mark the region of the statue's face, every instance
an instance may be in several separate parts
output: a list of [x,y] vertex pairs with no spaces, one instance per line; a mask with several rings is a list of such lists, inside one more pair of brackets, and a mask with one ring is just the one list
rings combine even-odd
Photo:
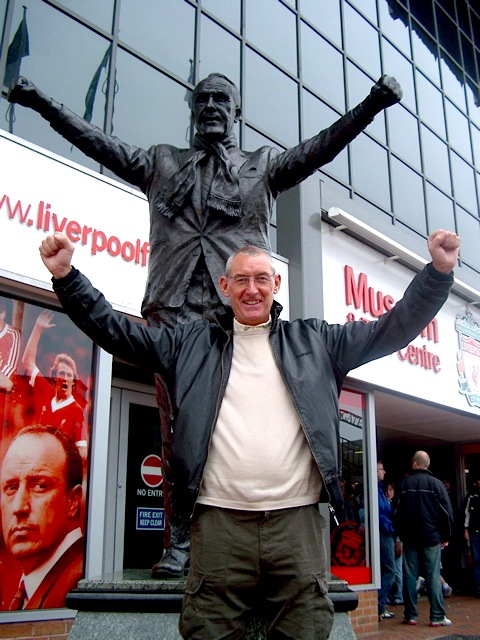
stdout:
[[239,106],[236,106],[231,86],[220,78],[209,78],[199,84],[194,95],[192,108],[195,125],[199,133],[215,139],[221,139],[232,132],[234,124],[240,116],[241,110]]

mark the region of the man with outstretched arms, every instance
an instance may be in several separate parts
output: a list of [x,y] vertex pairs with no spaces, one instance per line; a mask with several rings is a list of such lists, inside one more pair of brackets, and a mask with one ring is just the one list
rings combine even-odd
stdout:
[[284,321],[279,318],[281,307],[273,299],[282,282],[267,251],[251,245],[241,248],[230,257],[218,285],[232,308],[211,322],[200,320],[172,327],[153,328],[137,324],[113,310],[107,301],[71,263],[73,245],[59,232],[42,240],[40,255],[53,276],[53,285],[65,311],[88,336],[108,352],[165,376],[172,391],[173,431],[171,446],[171,469],[175,501],[183,519],[191,523],[191,564],[179,627],[184,638],[241,637],[252,609],[259,604],[266,617],[267,635],[317,640],[328,639],[333,620],[333,607],[327,595],[325,548],[323,538],[325,523],[317,507],[324,490],[330,502],[341,508],[338,399],[344,378],[351,369],[405,347],[431,321],[448,297],[461,239],[454,233],[440,230],[431,234],[428,245],[433,261],[417,274],[398,303],[375,321],[367,324],[360,321],[337,325],[318,319]]

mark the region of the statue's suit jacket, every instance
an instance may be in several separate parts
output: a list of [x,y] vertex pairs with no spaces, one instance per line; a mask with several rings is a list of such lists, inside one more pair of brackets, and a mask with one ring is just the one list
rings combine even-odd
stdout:
[[191,277],[200,256],[204,257],[207,269],[220,297],[218,282],[229,256],[242,246],[252,244],[270,250],[268,229],[273,205],[277,195],[302,181],[320,167],[329,162],[372,121],[360,104],[318,135],[282,152],[266,145],[251,153],[243,152],[237,147],[229,149],[227,153],[238,174],[242,215],[238,217],[229,216],[206,208],[199,217],[190,199],[179,214],[170,217],[160,214],[155,205],[155,197],[175,172],[179,170],[197,150],[181,149],[165,144],[154,145],[147,150],[127,144],[95,127],[64,107],[49,119],[52,128],[89,156],[105,166],[122,179],[140,188],[147,196],[150,208],[150,249],[149,272],[145,295],[142,306],[142,314],[148,318],[150,313],[165,308],[177,308],[182,306]]

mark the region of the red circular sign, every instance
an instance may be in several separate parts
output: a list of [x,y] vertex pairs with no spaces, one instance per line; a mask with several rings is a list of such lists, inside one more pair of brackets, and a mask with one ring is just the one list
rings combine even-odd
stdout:
[[141,476],[146,485],[150,487],[157,487],[163,482],[161,457],[152,454],[147,456],[143,461],[141,465]]

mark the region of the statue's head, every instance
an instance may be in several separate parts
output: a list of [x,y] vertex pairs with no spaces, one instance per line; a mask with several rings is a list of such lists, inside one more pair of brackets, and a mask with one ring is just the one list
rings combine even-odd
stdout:
[[239,91],[235,84],[225,76],[219,73],[212,73],[195,86],[192,97],[192,111],[195,124],[198,132],[213,139],[221,139],[231,133],[234,125],[239,119],[241,115],[241,100]]

